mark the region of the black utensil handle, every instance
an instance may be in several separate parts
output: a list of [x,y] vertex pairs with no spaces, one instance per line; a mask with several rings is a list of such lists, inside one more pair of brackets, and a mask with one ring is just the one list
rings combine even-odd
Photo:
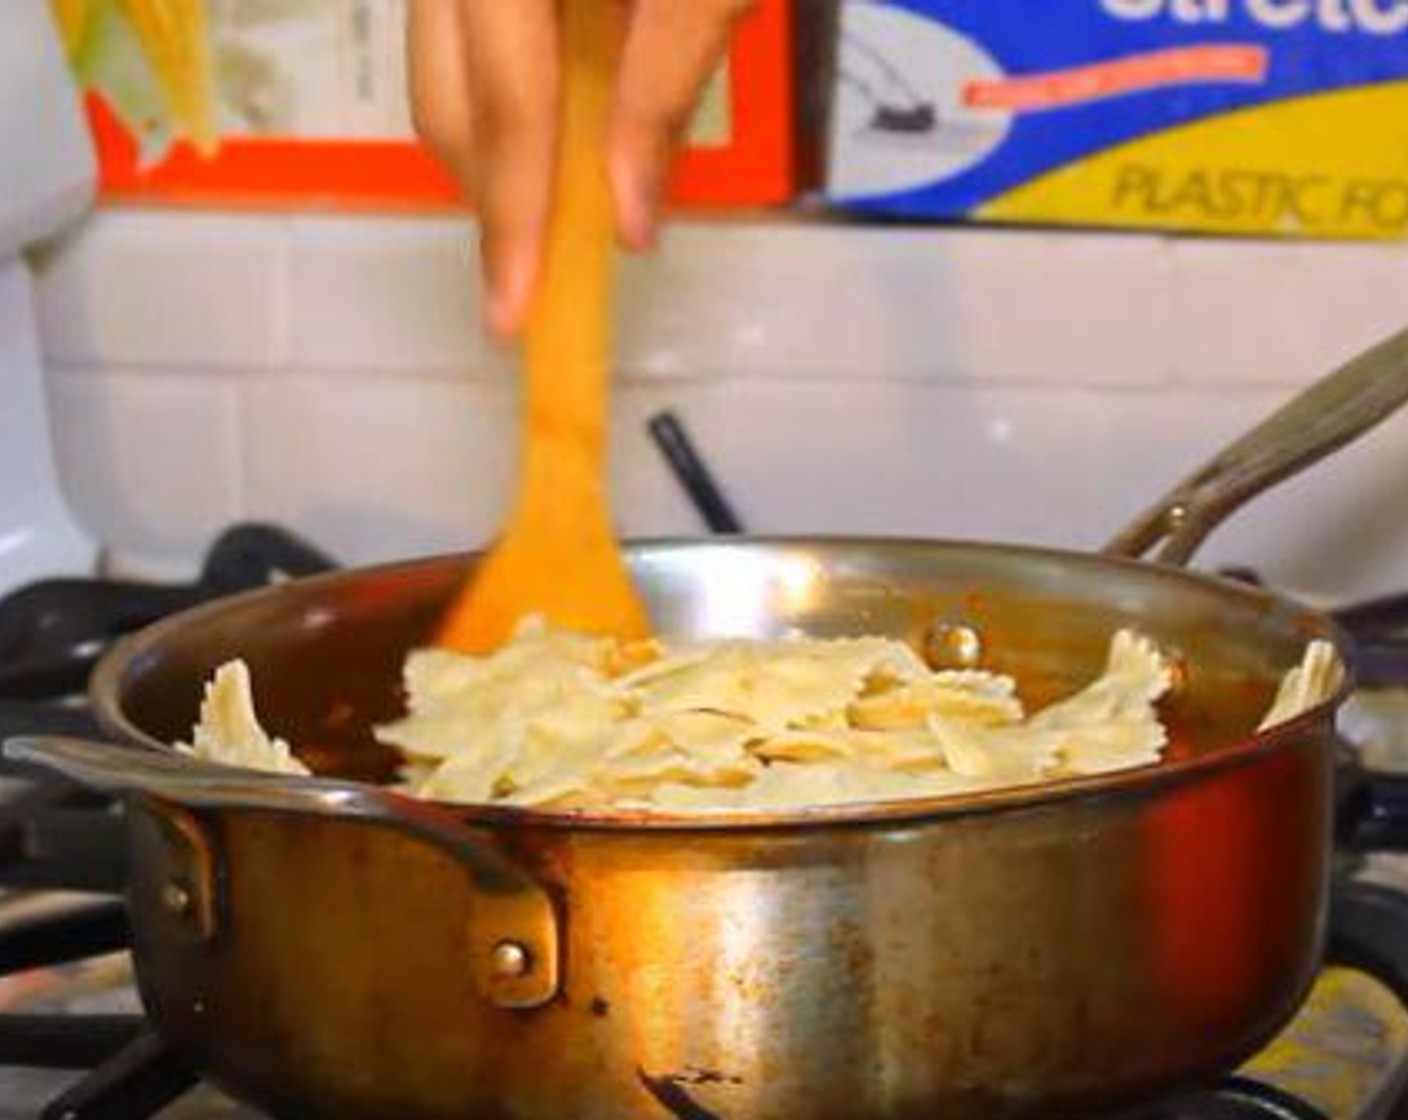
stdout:
[[662,412],[649,421],[649,431],[662,455],[710,531],[722,535],[736,535],[743,531],[742,524],[678,418],[670,412]]

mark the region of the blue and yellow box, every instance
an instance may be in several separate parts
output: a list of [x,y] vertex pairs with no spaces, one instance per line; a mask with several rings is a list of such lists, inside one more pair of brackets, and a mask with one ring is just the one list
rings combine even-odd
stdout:
[[834,202],[854,210],[899,217],[1334,238],[1408,237],[1408,0],[846,0],[839,23],[827,164],[827,193]]

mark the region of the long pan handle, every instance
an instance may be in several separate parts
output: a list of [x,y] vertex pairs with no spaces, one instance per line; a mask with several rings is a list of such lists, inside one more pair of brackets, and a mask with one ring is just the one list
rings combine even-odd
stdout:
[[[57,737],[20,737],[4,742],[4,756],[61,773],[81,784],[100,791],[153,798],[159,812],[163,801],[189,809],[241,810],[353,818],[401,833],[447,853],[466,869],[476,889],[482,942],[471,964],[486,995],[500,1007],[538,1007],[554,996],[558,983],[558,931],[553,903],[542,885],[498,848],[482,840],[444,808],[370,785],[250,772],[206,763],[172,753]],[[505,968],[495,952],[508,945],[513,959],[534,963],[532,968]]]
[[1103,549],[1107,555],[1145,556],[1170,565],[1185,565],[1217,526],[1257,495],[1333,453],[1396,412],[1408,399],[1408,333],[1406,329],[1372,348],[1314,385],[1232,444],[1143,513]]

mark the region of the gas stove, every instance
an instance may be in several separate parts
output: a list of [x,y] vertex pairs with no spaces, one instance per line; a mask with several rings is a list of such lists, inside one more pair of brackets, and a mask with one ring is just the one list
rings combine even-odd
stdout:
[[[155,1115],[170,1120],[253,1119],[259,1115],[226,1097],[165,1047],[145,1022],[128,960],[120,810],[107,801],[54,778],[0,768],[0,1120],[134,1120]],[[1219,1084],[1197,1087],[1137,1109],[1120,1120],[1238,1120],[1244,1118],[1383,1120],[1408,1116],[1408,857],[1362,854],[1396,831],[1408,835],[1408,799],[1367,773],[1361,760],[1348,767],[1343,800],[1357,800],[1357,828],[1345,831],[1331,910],[1330,960],[1298,1016],[1264,1052]],[[0,599],[0,739],[18,733],[98,734],[83,697],[88,674],[111,640],[176,610],[275,580],[310,575],[336,566],[322,550],[275,526],[241,525],[215,540],[194,583],[178,586],[99,579],[57,579],[29,585]],[[1397,685],[1408,681],[1408,658],[1399,635],[1408,621],[1408,604],[1389,600],[1338,612],[1360,642],[1360,674],[1366,685],[1348,719],[1377,766],[1408,764],[1408,705]],[[652,420],[651,434],[709,531],[741,532],[742,523],[676,418],[667,414]]]

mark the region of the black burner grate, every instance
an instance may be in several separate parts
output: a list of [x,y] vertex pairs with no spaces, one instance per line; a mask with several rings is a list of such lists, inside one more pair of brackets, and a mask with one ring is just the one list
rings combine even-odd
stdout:
[[81,707],[90,671],[111,641],[170,614],[227,594],[262,586],[281,578],[295,578],[329,570],[336,565],[324,553],[293,535],[269,526],[253,524],[236,526],[222,535],[210,549],[197,579],[188,585],[161,585],[128,581],[65,579],[43,581],[21,588],[0,601],[0,718],[22,719],[25,703],[38,704],[49,710]]
[[1132,1114],[1119,1120],[1332,1120],[1316,1108],[1271,1086],[1240,1078],[1230,1078],[1218,1087],[1204,1092],[1178,1097]]
[[39,1120],[145,1120],[193,1088],[200,1078],[177,1060],[155,1035],[143,1028],[115,1051],[111,1052],[91,1071],[44,1109]]

